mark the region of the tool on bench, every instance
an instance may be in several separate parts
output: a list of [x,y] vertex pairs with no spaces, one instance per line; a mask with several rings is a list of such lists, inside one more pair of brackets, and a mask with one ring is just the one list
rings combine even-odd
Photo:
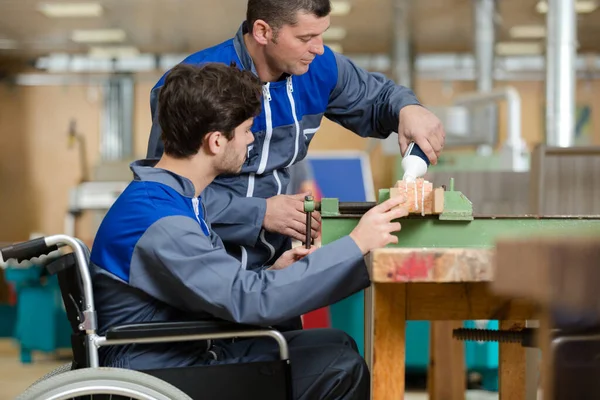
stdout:
[[310,249],[313,242],[311,236],[312,214],[315,210],[315,202],[313,196],[305,196],[304,207],[304,211],[306,214],[306,231],[305,242],[304,244],[306,249]]

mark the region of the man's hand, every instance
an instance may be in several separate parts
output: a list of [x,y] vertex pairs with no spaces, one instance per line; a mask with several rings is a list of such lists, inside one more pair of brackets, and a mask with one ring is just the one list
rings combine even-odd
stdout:
[[283,253],[268,270],[278,270],[283,269],[287,267],[293,263],[300,260],[313,252],[318,248],[315,246],[311,246],[311,248],[307,249],[304,247],[296,247]]
[[374,207],[362,216],[358,224],[349,235],[361,250],[364,255],[377,248],[383,247],[391,243],[395,244],[398,243],[398,237],[392,234],[401,230],[401,224],[398,222],[390,222],[393,220],[408,215],[408,210],[402,207],[392,209],[407,200],[402,196],[396,196]]
[[400,112],[398,134],[401,154],[404,155],[410,142],[413,141],[419,146],[428,158],[432,165],[435,165],[445,143],[445,131],[439,119],[430,111],[419,105],[409,105],[402,108]]
[[[279,195],[266,199],[266,211],[263,223],[263,227],[270,232],[276,232],[300,241],[305,241],[306,229],[306,214],[304,211],[304,200],[305,196],[310,195],[310,192],[294,195]],[[320,213],[315,211],[311,213],[312,217],[311,228],[311,234],[312,240],[316,238],[320,229],[321,219]]]

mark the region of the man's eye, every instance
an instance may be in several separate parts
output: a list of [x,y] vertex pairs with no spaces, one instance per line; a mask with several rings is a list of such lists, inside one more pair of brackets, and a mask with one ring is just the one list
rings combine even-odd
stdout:
[[305,43],[308,43],[310,40],[310,38],[300,38],[301,41]]

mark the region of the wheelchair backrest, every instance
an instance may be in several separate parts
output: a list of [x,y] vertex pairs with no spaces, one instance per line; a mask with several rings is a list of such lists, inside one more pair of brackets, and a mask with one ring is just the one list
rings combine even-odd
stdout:
[[58,280],[60,290],[67,317],[70,323],[72,330],[71,342],[74,360],[73,369],[84,368],[88,366],[85,337],[85,331],[80,330],[79,326],[83,320],[84,302],[84,296],[83,285],[75,257],[73,253],[69,253],[60,257],[47,265],[46,268],[49,274],[56,275]]

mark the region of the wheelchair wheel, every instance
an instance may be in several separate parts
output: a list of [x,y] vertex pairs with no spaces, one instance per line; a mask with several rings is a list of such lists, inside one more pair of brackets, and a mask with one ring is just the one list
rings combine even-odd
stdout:
[[42,377],[40,378],[31,385],[29,386],[31,387],[39,383],[56,375],[71,371],[72,365],[72,363],[67,363],[51,371]]
[[116,368],[88,368],[84,369],[60,373],[33,385],[15,400],[58,400],[75,399],[81,396],[93,395],[93,399],[104,398],[97,395],[106,395],[106,398],[111,398],[143,400],[192,400],[189,396],[168,383],[147,374],[131,370]]

